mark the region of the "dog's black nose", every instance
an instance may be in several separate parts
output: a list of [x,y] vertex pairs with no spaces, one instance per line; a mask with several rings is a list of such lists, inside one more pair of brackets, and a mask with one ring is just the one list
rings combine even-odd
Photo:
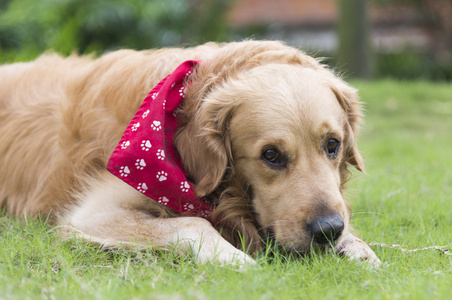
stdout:
[[344,223],[342,217],[338,214],[333,215],[317,217],[307,224],[307,229],[312,238],[319,244],[325,244],[333,241],[337,239],[341,234],[344,228]]

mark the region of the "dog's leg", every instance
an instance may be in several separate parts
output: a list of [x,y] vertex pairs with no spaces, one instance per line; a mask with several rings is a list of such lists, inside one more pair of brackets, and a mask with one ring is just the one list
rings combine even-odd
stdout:
[[158,218],[154,217],[146,210],[146,206],[155,205],[152,201],[122,182],[109,175],[104,175],[102,180],[95,180],[87,191],[79,196],[80,202],[61,220],[62,226],[62,233],[69,234],[74,234],[88,241],[99,243],[106,247],[130,246],[135,247],[154,247],[162,249],[177,249],[182,255],[192,252],[199,263],[216,262],[223,264],[231,264],[254,263],[253,259],[227,242],[213,227],[207,220],[195,217]]
[[341,237],[336,243],[336,250],[339,255],[347,256],[352,260],[366,261],[375,266],[380,266],[381,262],[373,251],[365,242],[350,233],[347,233]]

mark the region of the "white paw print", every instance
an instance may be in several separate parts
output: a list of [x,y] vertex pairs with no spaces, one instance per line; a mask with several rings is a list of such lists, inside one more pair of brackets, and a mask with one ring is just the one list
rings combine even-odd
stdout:
[[163,196],[164,197],[159,197],[159,198],[158,202],[164,205],[167,205],[169,201],[169,199],[167,197]]
[[146,118],[150,112],[150,110],[148,110],[144,112],[142,116],[142,118]]
[[201,210],[201,217],[206,218],[211,214],[211,211],[207,210],[203,210],[202,212]]
[[137,169],[139,170],[143,170],[146,165],[146,164],[144,160],[145,159],[137,159],[135,164]]
[[141,144],[142,150],[146,151],[150,151],[149,150],[152,146],[149,140],[143,140]]
[[190,211],[194,209],[194,205],[193,204],[185,203],[183,208],[185,209],[183,210]]
[[180,104],[173,112],[173,116],[176,117],[178,113],[179,113],[182,108],[182,107]]
[[180,96],[184,97],[185,95],[185,87],[181,87],[179,90],[179,92]]
[[129,176],[127,175],[130,174],[130,169],[126,166],[121,166],[120,170],[119,171],[120,175],[124,177],[125,177]]
[[166,101],[166,98],[163,102],[163,109],[165,109],[167,99]]
[[132,131],[136,131],[140,126],[140,123],[139,122],[135,124],[132,126]]
[[158,159],[163,160],[165,159],[165,153],[163,149],[158,149],[156,154]]
[[130,145],[130,141],[124,141],[123,143],[122,141],[121,148],[121,149],[125,149]]
[[188,77],[192,74],[192,71],[189,70],[186,74],[185,76]]
[[159,171],[157,174],[156,178],[157,176],[157,178],[160,182],[163,181],[167,180],[168,173],[167,175],[167,173],[163,171]]
[[182,181],[180,187],[182,191],[183,192],[188,192],[188,191],[190,188],[190,186],[188,182],[187,181],[183,181],[183,183]]
[[156,92],[158,93],[153,93],[152,95],[152,99],[155,100],[155,99],[158,95],[160,93]]
[[151,125],[151,128],[154,130],[159,131],[161,128],[161,122],[156,120],[154,120]]
[[147,183],[139,183],[137,188],[141,193],[145,193],[148,189],[147,185],[145,184]]

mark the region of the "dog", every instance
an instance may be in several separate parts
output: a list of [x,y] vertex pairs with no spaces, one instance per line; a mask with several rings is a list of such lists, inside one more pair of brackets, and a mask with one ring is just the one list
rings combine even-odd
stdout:
[[[199,263],[241,264],[254,263],[252,255],[259,252],[270,238],[290,252],[308,253],[325,247],[340,255],[377,265],[381,262],[367,244],[353,234],[350,225],[351,211],[343,196],[344,185],[350,176],[349,166],[364,171],[364,165],[355,143],[362,114],[357,91],[339,78],[320,62],[301,51],[276,41],[244,41],[222,44],[210,43],[196,47],[140,51],[118,50],[97,58],[74,55],[64,58],[56,54],[45,54],[31,62],[0,66],[0,206],[10,214],[17,216],[46,215],[63,236],[76,236],[109,248],[117,247],[174,249],[184,255],[191,252]],[[144,120],[150,110],[137,114],[146,101],[152,105],[159,83],[167,87],[167,93],[179,93],[182,100],[168,117],[174,116],[173,135],[163,137],[162,149],[158,149],[156,163],[134,158],[128,166],[114,165],[118,154],[130,145],[125,133],[167,132],[159,120],[142,127],[130,120]],[[134,182],[128,174],[133,169],[160,181],[166,181],[170,175],[164,170],[156,174],[146,173],[146,167],[169,161],[184,177],[179,186],[184,191],[193,190],[194,197],[183,207],[179,193],[173,204],[163,195],[167,187],[156,186],[160,191],[147,194],[150,184]],[[174,84],[163,84],[182,64],[186,76],[178,79],[178,90],[173,92]],[[150,142],[139,136],[135,151],[152,150]],[[166,98],[159,102],[166,111]],[[192,209],[198,204],[206,210]],[[121,159],[131,159],[126,153]]]

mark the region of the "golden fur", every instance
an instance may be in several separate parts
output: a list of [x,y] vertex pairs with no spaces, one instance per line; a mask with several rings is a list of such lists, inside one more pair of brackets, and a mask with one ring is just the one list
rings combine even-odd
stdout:
[[[55,54],[44,55],[33,62],[0,66],[0,205],[13,215],[50,214],[54,222],[79,232],[82,237],[112,246],[133,242],[133,237],[164,248],[169,243],[165,238],[181,227],[188,228],[185,234],[191,237],[200,226],[215,235],[206,222],[197,218],[186,218],[135,191],[105,171],[108,159],[138,107],[152,87],[185,60],[194,59],[203,61],[187,87],[186,99],[179,115],[180,127],[175,137],[175,145],[199,196],[204,196],[215,206],[213,226],[230,242],[239,248],[242,238],[251,253],[260,249],[262,239],[271,230],[282,245],[297,251],[309,251],[311,240],[303,225],[323,211],[341,214],[345,223],[343,237],[337,243],[337,249],[350,256],[378,261],[371,250],[360,240],[350,235],[348,207],[341,193],[349,174],[348,164],[364,171],[363,162],[357,150],[355,141],[362,112],[356,91],[334,75],[316,60],[300,51],[278,42],[247,41],[222,45],[208,44],[194,48],[141,51],[121,50],[106,54],[99,58],[73,56],[63,58]],[[271,168],[261,158],[262,149],[270,146],[278,148],[289,158],[288,166],[282,170]],[[339,139],[341,145],[337,159],[328,159],[323,148],[325,140],[332,137]],[[180,219],[163,228],[163,219]]]

